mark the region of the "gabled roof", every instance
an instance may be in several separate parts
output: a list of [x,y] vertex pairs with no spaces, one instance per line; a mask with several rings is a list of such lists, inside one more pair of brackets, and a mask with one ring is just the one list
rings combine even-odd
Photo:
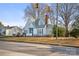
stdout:
[[7,29],[12,29],[14,27],[6,26],[4,27]]
[[[38,18],[34,21],[30,21],[33,20],[31,18],[27,20],[27,22],[24,28],[25,29],[27,29],[32,25],[33,28],[44,28],[45,26],[45,21],[44,17],[40,17]],[[48,25],[47,23],[48,27],[51,27],[51,23],[49,19],[48,20]],[[50,24],[50,25],[49,26],[49,24]]]
[[[43,19],[39,19],[39,18],[35,21],[34,26],[37,28],[44,28],[45,26],[44,20]],[[39,23],[40,23],[40,24],[39,25]]]
[[30,19],[28,16],[27,21],[23,29],[26,29],[33,24],[34,20],[31,16]]
[[5,26],[5,29],[8,29],[17,28],[21,30],[22,30],[20,27],[16,26]]

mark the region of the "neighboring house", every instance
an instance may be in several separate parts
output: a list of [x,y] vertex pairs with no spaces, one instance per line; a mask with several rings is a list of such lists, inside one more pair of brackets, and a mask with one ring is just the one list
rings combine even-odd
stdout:
[[8,26],[7,26],[5,31],[5,35],[8,36],[15,36],[19,34],[21,35],[22,33],[22,29],[16,26],[10,26],[12,27]]
[[27,34],[25,35],[28,36],[47,36],[51,34],[52,30],[52,25],[50,19],[48,17],[47,24],[44,22],[46,22],[45,18],[39,17],[37,20],[33,21],[31,20],[34,20],[30,18],[26,21],[28,22],[26,23],[24,28],[23,29],[23,33]]
[[0,22],[0,36],[4,36],[5,34],[5,29],[4,25]]

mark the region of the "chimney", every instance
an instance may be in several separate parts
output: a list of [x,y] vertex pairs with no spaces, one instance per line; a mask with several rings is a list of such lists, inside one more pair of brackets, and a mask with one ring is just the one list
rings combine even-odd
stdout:
[[48,24],[48,20],[49,16],[47,15],[45,15],[45,24],[47,25]]
[[47,5],[46,4],[45,11],[45,23],[47,26],[48,22],[49,15],[51,11],[49,6]]

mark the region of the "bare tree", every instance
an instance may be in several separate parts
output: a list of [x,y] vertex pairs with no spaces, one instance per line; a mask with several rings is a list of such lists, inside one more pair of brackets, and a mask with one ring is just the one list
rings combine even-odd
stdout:
[[63,20],[62,24],[63,23],[64,23],[65,29],[65,36],[68,37],[69,35],[68,27],[71,22],[72,20],[73,22],[73,17],[75,17],[76,11],[77,11],[75,7],[76,7],[76,5],[71,3],[63,3],[65,4],[60,4],[59,9],[59,15]]
[[32,5],[33,4],[29,4],[32,6],[27,6],[29,7],[25,8],[24,13],[25,13],[24,17],[26,20],[27,17],[31,17],[35,19],[35,11]]

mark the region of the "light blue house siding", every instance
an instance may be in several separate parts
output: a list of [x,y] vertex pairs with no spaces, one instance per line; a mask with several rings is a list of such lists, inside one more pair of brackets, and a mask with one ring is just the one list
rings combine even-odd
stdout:
[[34,21],[31,20],[33,19],[28,19],[26,24],[25,25],[24,30],[23,28],[23,33],[27,34],[25,35],[28,36],[45,36],[50,35],[52,30],[52,26],[49,20],[47,26],[49,27],[46,27],[45,22],[46,21],[42,18],[43,19],[38,19]]

